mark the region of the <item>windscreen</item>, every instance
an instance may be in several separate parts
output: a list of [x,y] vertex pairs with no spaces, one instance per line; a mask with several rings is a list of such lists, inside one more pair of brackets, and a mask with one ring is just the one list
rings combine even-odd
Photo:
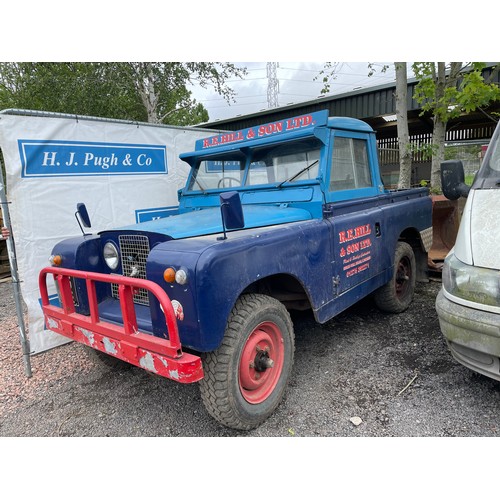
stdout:
[[219,158],[213,158],[201,161],[193,172],[189,187],[189,191],[203,191],[216,189],[233,188],[241,186],[244,178],[244,171],[246,160],[243,155],[233,156],[226,155]]
[[272,147],[263,148],[254,152],[247,177],[246,184],[251,186],[255,185],[303,181],[317,178],[319,169],[320,147],[320,143],[315,139],[309,139],[292,143],[279,145]]
[[489,147],[488,153],[490,153],[478,172],[476,181],[474,185],[475,188],[496,188],[500,187],[500,129],[498,129],[494,134]]
[[321,143],[315,138],[297,141],[247,150],[245,154],[241,151],[220,155],[201,160],[193,171],[188,188],[192,191],[201,191],[223,189],[232,189],[244,186],[273,185],[312,180],[318,178]]

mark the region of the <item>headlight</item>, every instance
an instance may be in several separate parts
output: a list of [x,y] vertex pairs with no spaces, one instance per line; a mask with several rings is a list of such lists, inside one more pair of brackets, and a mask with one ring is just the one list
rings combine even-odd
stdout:
[[500,271],[466,265],[456,258],[453,252],[445,258],[442,275],[442,281],[444,289],[449,293],[462,299],[486,305],[495,306],[500,306]]
[[186,271],[182,268],[176,271],[174,267],[170,267],[164,270],[163,276],[165,281],[172,284],[175,282],[181,285],[185,285],[188,280],[188,276]]
[[114,270],[117,268],[119,261],[119,255],[118,250],[114,243],[108,242],[104,245],[103,252],[103,256],[106,263],[110,269]]
[[187,282],[187,274],[185,270],[183,269],[179,269],[175,274],[175,280],[178,284],[183,285],[185,285]]

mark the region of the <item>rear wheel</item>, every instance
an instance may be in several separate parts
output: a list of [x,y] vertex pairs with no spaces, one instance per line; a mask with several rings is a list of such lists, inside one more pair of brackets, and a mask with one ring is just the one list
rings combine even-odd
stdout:
[[271,415],[281,401],[292,369],[294,349],[294,339],[293,326],[287,310],[278,300],[257,293],[241,296],[230,315],[222,344],[216,351],[206,354],[203,363],[205,376],[200,382],[202,399],[208,412],[219,422],[234,429],[247,430],[257,427]]
[[390,281],[375,292],[374,297],[377,307],[385,312],[396,313],[402,312],[408,308],[413,299],[416,279],[416,265],[415,256],[412,247],[407,243],[399,241],[395,249],[393,276]]

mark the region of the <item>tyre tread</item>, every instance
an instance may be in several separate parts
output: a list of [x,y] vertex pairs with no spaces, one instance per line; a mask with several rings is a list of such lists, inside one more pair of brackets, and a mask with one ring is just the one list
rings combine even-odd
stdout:
[[[391,313],[398,313],[402,312],[408,308],[412,300],[415,286],[416,268],[414,252],[412,246],[405,242],[399,241],[396,247],[394,261],[394,274],[389,282],[377,290],[374,294],[375,303],[380,310]],[[395,286],[394,281],[398,263],[406,254],[409,258],[412,265],[412,290],[409,301],[404,303],[400,301],[395,292]]]
[[[231,404],[229,387],[231,383],[229,369],[233,351],[241,334],[241,330],[249,320],[254,311],[269,305],[269,301],[276,300],[264,295],[254,294],[240,296],[229,316],[224,337],[221,344],[217,350],[204,355],[203,365],[204,369],[204,378],[200,382],[202,400],[209,414],[219,422],[228,427],[241,430],[250,430],[261,424],[268,417],[252,422],[245,422],[234,412]],[[293,352],[293,333],[292,335],[292,354]]]

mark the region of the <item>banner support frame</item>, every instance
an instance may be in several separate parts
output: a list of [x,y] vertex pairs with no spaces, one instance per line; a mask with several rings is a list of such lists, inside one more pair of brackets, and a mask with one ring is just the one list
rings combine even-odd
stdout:
[[0,203],[4,224],[10,232],[10,236],[6,241],[12,280],[13,290],[19,329],[19,338],[21,343],[25,374],[29,379],[32,375],[30,353],[30,347],[25,325],[23,311],[19,277],[16,258],[14,238],[11,225],[9,210],[6,194],[6,182],[4,182],[3,173],[0,168]]

